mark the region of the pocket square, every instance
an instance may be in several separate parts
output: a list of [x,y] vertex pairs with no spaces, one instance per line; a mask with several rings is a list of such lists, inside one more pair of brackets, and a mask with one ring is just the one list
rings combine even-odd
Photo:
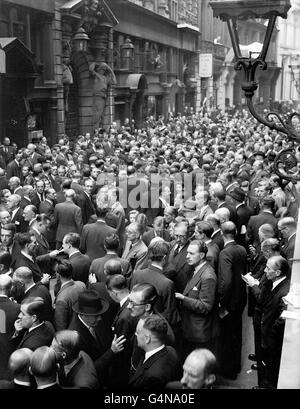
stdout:
[[193,290],[198,291],[198,288],[195,286],[193,289]]

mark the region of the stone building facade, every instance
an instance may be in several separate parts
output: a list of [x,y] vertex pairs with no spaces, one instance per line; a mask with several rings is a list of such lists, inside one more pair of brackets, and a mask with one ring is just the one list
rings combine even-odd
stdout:
[[200,31],[198,26],[200,9],[198,0],[110,0],[3,0],[0,4],[0,44],[6,59],[5,72],[0,73],[0,86],[1,96],[0,105],[0,141],[5,136],[9,136],[21,146],[25,145],[32,137],[43,133],[52,144],[64,133],[73,138],[79,134],[93,131],[94,125],[95,78],[90,67],[106,63],[115,74],[115,81],[108,82],[105,93],[107,102],[100,122],[102,127],[109,127],[113,121],[122,124],[126,118],[141,126],[147,116],[166,116],[171,112],[183,112],[190,107],[195,107],[197,96],[197,69]]

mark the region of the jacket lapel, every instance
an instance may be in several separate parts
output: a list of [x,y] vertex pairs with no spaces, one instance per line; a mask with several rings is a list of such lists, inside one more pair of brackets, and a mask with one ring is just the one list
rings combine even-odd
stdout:
[[186,285],[185,290],[184,288],[183,295],[189,294],[188,293],[199,281],[201,276],[207,267],[207,262],[205,262],[205,263],[200,269],[190,280]]

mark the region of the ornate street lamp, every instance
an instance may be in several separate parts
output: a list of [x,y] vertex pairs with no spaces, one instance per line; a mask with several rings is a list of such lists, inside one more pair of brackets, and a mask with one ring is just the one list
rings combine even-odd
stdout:
[[[236,71],[244,70],[244,78],[241,87],[244,92],[249,110],[251,113],[259,122],[273,130],[276,130],[287,135],[288,140],[293,142],[300,143],[300,136],[294,126],[296,117],[300,118],[300,114],[293,112],[286,119],[275,112],[269,112],[265,116],[261,116],[255,109],[252,99],[258,87],[256,76],[256,69],[267,70],[266,58],[277,17],[287,18],[287,13],[291,6],[290,0],[218,0],[209,2],[215,16],[227,23],[231,39],[236,61],[234,67]],[[268,22],[262,49],[256,58],[253,58],[253,54],[248,57],[243,57],[241,52],[237,24],[238,20],[245,20],[254,18],[261,18],[267,20]],[[295,182],[300,180],[300,174],[297,166],[298,162],[294,149],[290,148],[282,151],[277,155],[274,164],[275,172],[282,178],[290,181]]]
[[82,52],[87,52],[88,50],[88,43],[90,39],[83,27],[80,27],[74,36],[73,40],[72,38],[72,43],[73,41],[75,51]]
[[132,69],[132,65],[134,52],[134,46],[131,41],[129,37],[127,37],[123,45],[121,45],[121,53],[122,69],[130,70]]

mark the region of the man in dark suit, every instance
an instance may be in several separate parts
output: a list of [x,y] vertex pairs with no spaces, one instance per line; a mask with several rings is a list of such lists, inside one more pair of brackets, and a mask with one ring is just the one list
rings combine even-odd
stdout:
[[22,167],[20,162],[23,156],[23,152],[22,150],[18,150],[16,154],[16,155],[15,159],[11,160],[7,165],[6,172],[7,170],[7,179],[9,180],[10,178],[15,176],[21,179],[22,179]]
[[[84,351],[80,351],[80,339],[77,331],[67,330],[62,330],[55,333],[51,346],[55,352],[60,366],[60,369],[58,374],[59,378],[59,382],[63,387],[77,389],[99,389],[99,383],[97,377],[97,373],[92,359]],[[66,371],[65,368],[70,368],[70,371]]]
[[133,273],[131,281],[131,288],[136,284],[150,284],[155,287],[158,297],[156,304],[156,310],[165,317],[172,327],[177,327],[180,320],[176,304],[174,283],[164,275],[164,262],[169,250],[168,244],[161,239],[150,244],[149,249],[149,258],[151,262],[147,268],[143,269],[138,269]]
[[43,180],[38,180],[36,183],[36,187],[31,194],[31,201],[34,206],[36,206],[37,209],[39,209],[40,203],[44,201],[45,199],[45,192],[44,194],[45,189],[45,185]]
[[40,319],[52,322],[53,320],[53,316],[52,301],[50,293],[48,289],[41,282],[35,283],[33,280],[33,274],[31,270],[27,267],[20,267],[14,271],[14,281],[15,279],[24,284],[24,293],[22,297],[21,296],[21,301],[31,298],[39,297],[43,300],[44,304],[44,312]]
[[17,194],[12,194],[7,200],[7,208],[11,213],[11,223],[15,224],[17,233],[18,232],[22,232],[26,231],[28,227],[28,223],[24,220],[23,214],[23,210],[20,206],[21,201],[21,197]]
[[116,232],[116,230],[107,225],[104,219],[108,211],[108,208],[96,208],[97,221],[95,223],[84,225],[81,236],[80,252],[87,254],[92,262],[94,259],[102,257],[105,255],[104,241],[107,236]]
[[30,365],[30,361],[33,351],[27,348],[21,348],[11,353],[9,358],[8,365],[8,369],[13,378],[14,379],[10,381],[5,379],[0,380],[0,389],[9,389],[28,390],[33,389],[32,381],[30,377],[29,369]]
[[0,191],[2,191],[4,189],[9,189],[8,181],[6,176],[4,168],[3,168],[0,163]]
[[16,260],[20,253],[20,248],[18,244],[14,239],[14,238],[16,231],[15,225],[11,223],[10,223],[1,227],[1,231],[0,229],[1,235],[1,244],[0,246],[2,251],[9,253],[10,257],[10,267],[14,262]]
[[168,259],[166,261],[166,268],[164,273],[166,277],[170,279],[174,282],[175,286],[175,291],[182,293],[188,281],[192,274],[192,267],[187,263],[186,258],[187,250],[189,243],[188,227],[187,223],[180,222],[175,225],[174,233],[175,235],[175,243],[170,250]]
[[79,196],[78,200],[78,204],[81,208],[82,211],[83,225],[87,224],[89,221],[91,216],[95,214],[95,207],[92,200],[92,193],[94,189],[95,183],[91,179],[87,178],[84,182],[83,191],[81,195]]
[[221,230],[221,226],[219,217],[215,214],[211,214],[210,216],[209,214],[205,220],[205,221],[209,222],[212,226],[213,228],[213,232],[211,236],[212,242],[218,245],[220,251],[223,249],[224,245],[224,241],[223,236]]
[[20,233],[15,235],[15,240],[19,246],[20,252],[13,261],[11,266],[13,270],[15,270],[20,267],[28,267],[32,271],[33,275],[34,282],[40,281],[42,277],[42,273],[39,267],[34,258],[35,238],[33,234],[27,233]]
[[183,339],[183,360],[194,349],[198,347],[212,349],[213,343],[213,329],[214,311],[216,296],[217,278],[213,269],[206,259],[207,248],[204,242],[196,240],[190,243],[187,250],[187,262],[193,269],[193,275],[187,283],[183,293],[176,293],[176,297],[180,302],[180,311],[183,329],[182,333]]
[[164,342],[167,334],[167,325],[164,319],[154,314],[148,317],[140,319],[137,325],[136,332],[138,346],[145,351],[145,358],[141,361],[132,377],[130,379],[128,385],[130,389],[139,390],[160,390],[164,389],[167,383],[173,380],[175,380],[179,371],[179,361],[175,349],[169,346],[166,346]]
[[47,230],[46,237],[50,247],[53,250],[55,247],[55,238],[56,234],[55,229],[56,228],[54,224],[55,223],[54,216],[54,211],[55,203],[56,191],[52,188],[48,188],[50,189],[45,189],[45,200],[40,203],[39,208],[39,212],[40,214],[44,213],[49,219],[50,223]]
[[12,339],[15,344],[17,349],[22,348],[28,348],[34,351],[41,346],[46,345],[50,346],[55,332],[53,325],[48,321],[43,321],[42,316],[43,318],[45,306],[43,299],[39,297],[31,297],[24,300],[21,304],[19,317],[15,322],[15,332]]
[[116,355],[112,365],[110,376],[111,379],[110,386],[127,386],[131,362],[132,345],[131,341],[136,329],[138,318],[131,315],[131,311],[128,309],[129,299],[129,290],[126,278],[122,275],[115,274],[115,275],[109,277],[106,284],[109,294],[114,301],[119,304],[119,308],[112,325],[112,332],[118,337],[122,335],[125,337],[126,341],[124,345],[124,350],[120,353]]
[[0,148],[0,154],[3,158],[5,162],[6,165],[13,160],[15,155],[15,151],[14,147],[10,145],[10,139],[9,137],[5,137],[3,141],[3,145]]
[[258,230],[261,225],[266,224],[271,224],[275,229],[277,225],[277,219],[273,216],[273,211],[275,204],[274,198],[268,196],[263,199],[262,209],[261,212],[257,215],[250,217],[247,228],[247,244],[252,244],[258,248],[260,243],[258,234]]
[[21,185],[21,181],[19,177],[15,176],[14,176],[10,178],[8,183],[9,185],[10,191],[11,189],[12,194],[17,194],[23,197],[24,193],[23,189]]
[[241,245],[246,246],[246,234],[248,222],[253,213],[249,207],[244,204],[245,199],[245,195],[244,191],[240,188],[236,186],[229,194],[232,204],[235,206],[237,214],[237,220],[236,224],[237,232],[236,242]]
[[236,234],[236,228],[233,222],[225,222],[222,226],[222,231],[224,239],[224,247],[220,254],[219,261],[218,284],[219,311],[220,323],[219,355],[218,359],[220,364],[221,374],[225,377],[235,380],[241,369],[242,326],[242,316],[243,310],[246,304],[246,286],[240,275],[246,275],[247,261],[247,253],[244,247],[237,244],[234,239]]
[[80,339],[80,349],[86,352],[91,357],[95,364],[99,379],[105,384],[107,379],[108,369],[115,354],[123,349],[123,344],[126,339],[122,336],[118,338],[116,336],[113,338],[111,329],[106,321],[100,318],[110,305],[106,299],[100,297],[97,291],[93,290],[85,290],[79,294],[77,302],[74,303],[73,308],[74,314],[68,329],[79,331]]
[[[36,241],[36,245],[34,255],[35,257],[46,254],[50,252],[50,247],[46,237],[48,227],[50,224],[50,219],[44,214],[38,214],[35,219],[31,225],[30,232],[31,233],[35,236]],[[45,270],[41,271],[44,273],[48,273],[49,271]]]
[[171,241],[171,237],[168,231],[164,227],[164,219],[162,216],[158,216],[154,219],[153,224],[153,229],[150,230],[146,232],[142,235],[142,239],[148,248],[150,244],[152,239],[156,237],[160,237],[164,239],[165,241],[169,242]]
[[261,327],[262,357],[266,365],[264,387],[269,388],[276,388],[278,379],[282,346],[285,326],[285,319],[281,318],[282,312],[287,308],[282,298],[288,294],[290,286],[290,270],[287,260],[280,256],[275,256],[268,259],[265,271],[266,271],[267,284],[263,287],[260,296],[260,303],[262,307]]
[[211,237],[213,233],[213,228],[211,224],[209,222],[205,221],[201,221],[196,224],[195,231],[195,237],[197,240],[204,241],[207,247],[206,260],[212,267],[213,268],[215,273],[217,273],[218,269],[219,256],[220,250],[217,244],[212,241]]
[[54,223],[57,227],[56,240],[56,248],[60,249],[62,245],[63,237],[67,234],[72,232],[76,233],[81,234],[83,225],[82,222],[82,217],[81,210],[74,202],[75,197],[75,193],[73,189],[68,189],[65,193],[66,200],[62,203],[58,203],[55,207],[54,212]]
[[284,241],[284,243],[281,249],[282,252],[284,256],[288,261],[291,268],[292,266],[292,260],[291,260],[294,256],[295,244],[296,236],[297,224],[294,218],[292,217],[285,217],[278,221],[278,230],[282,237]]
[[9,357],[13,351],[13,346],[10,339],[14,332],[14,323],[16,320],[20,311],[20,305],[10,300],[9,298],[11,294],[12,284],[12,279],[9,275],[1,274],[0,277],[0,352],[0,379],[10,379],[9,375],[8,366]]
[[63,249],[65,254],[67,254],[73,271],[73,277],[72,277],[74,281],[82,281],[87,286],[89,276],[89,272],[91,264],[91,262],[87,254],[83,254],[79,251],[80,243],[80,238],[79,234],[75,233],[69,233],[64,236],[62,244]]
[[214,198],[217,204],[217,209],[224,207],[228,209],[230,213],[230,221],[236,223],[237,219],[236,209],[232,206],[225,200],[226,198],[226,194],[225,190],[220,182],[216,182],[211,184],[211,191],[210,191],[212,198]]
[[72,307],[75,302],[77,302],[79,294],[86,289],[85,284],[81,281],[75,281],[72,277],[73,273],[72,264],[67,260],[63,260],[58,262],[56,268],[57,279],[59,280],[60,284],[60,290],[59,288],[54,301],[55,308],[54,315],[54,321],[55,327],[57,331],[67,329],[71,321],[73,315],[73,311]]
[[89,273],[96,277],[97,282],[106,282],[107,278],[104,272],[104,266],[108,260],[114,259],[120,262],[122,269],[122,273],[126,278],[130,277],[132,270],[130,262],[119,257],[118,256],[118,250],[120,245],[120,241],[116,233],[114,233],[107,236],[104,241],[104,248],[106,252],[105,256],[93,260],[90,267]]

